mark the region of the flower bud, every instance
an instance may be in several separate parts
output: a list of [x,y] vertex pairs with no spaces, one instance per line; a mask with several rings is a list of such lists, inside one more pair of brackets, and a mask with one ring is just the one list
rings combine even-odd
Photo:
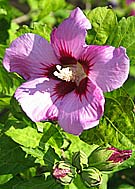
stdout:
[[82,151],[77,151],[79,152],[75,152],[73,155],[72,160],[73,167],[74,166],[79,170],[81,171],[83,168],[88,166],[88,158],[84,152]]
[[83,181],[88,187],[92,187],[100,185],[102,182],[101,172],[97,169],[93,167],[90,168],[86,169],[85,169],[82,171],[81,176],[81,177]]
[[90,155],[88,159],[89,161],[89,166],[95,167],[102,171],[112,170],[113,168],[121,163],[127,159],[130,158],[131,154],[132,154],[132,150],[120,150],[114,147],[103,148],[99,147],[97,149],[93,151],[91,155]]
[[67,185],[71,183],[76,174],[76,168],[74,167],[69,163],[62,161],[61,161],[57,163],[54,168],[53,171],[52,176],[53,174],[54,178],[62,184],[65,185]]

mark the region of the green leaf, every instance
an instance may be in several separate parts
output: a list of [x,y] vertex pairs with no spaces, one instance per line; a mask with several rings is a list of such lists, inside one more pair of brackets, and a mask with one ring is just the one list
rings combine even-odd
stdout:
[[10,21],[7,11],[4,9],[0,9],[0,44],[6,44],[6,41],[8,38],[9,37],[8,30],[10,27]]
[[4,124],[8,118],[10,111],[9,112],[10,108],[10,97],[5,95],[0,95],[0,123],[3,123]]
[[89,44],[97,44],[101,45],[105,44],[108,38],[111,34],[114,29],[117,25],[117,18],[115,14],[112,9],[105,7],[98,7],[89,12],[89,14],[87,16],[89,19],[92,25],[92,29],[88,31],[88,36],[87,40]]
[[[38,17],[39,20],[46,16],[51,12],[55,11],[61,8],[64,8],[66,4],[65,0],[41,0],[39,1],[39,5],[38,5],[40,10],[39,19]],[[45,10],[47,11],[44,11]]]
[[64,187],[56,182],[55,181],[52,177],[48,177],[47,179],[40,177],[34,177],[28,180],[29,181],[24,181],[15,185],[13,188],[14,189],[39,189],[37,188],[42,189],[53,189],[51,188],[59,189],[63,189]]
[[[44,148],[44,144],[48,143],[46,144],[53,146],[55,148],[60,148],[63,144],[63,137],[56,126],[56,125],[51,124],[53,123],[46,122],[44,123],[42,123],[43,127],[43,135],[40,142],[40,147]],[[37,125],[39,124],[41,125],[41,123],[37,123]]]
[[102,182],[100,186],[99,185],[99,189],[107,189],[108,175],[106,174],[102,174]]
[[135,149],[135,137],[134,139],[135,131],[135,127],[134,129],[135,123],[135,115],[133,111],[134,107],[132,100],[125,91],[122,88],[109,93],[106,93],[106,102],[104,115],[100,122],[99,126],[97,126],[94,128],[87,131],[84,131],[82,135],[79,137],[89,144],[93,144],[93,143],[101,145],[105,145],[109,144],[118,148],[125,149]]
[[19,183],[22,182],[22,178],[19,177],[21,176],[15,176],[7,182],[5,183],[0,183],[0,189],[13,189],[14,186]]
[[34,164],[34,158],[30,157],[32,156],[25,157],[26,153],[22,151],[22,149],[13,141],[8,137],[4,135],[1,135],[0,138],[0,155],[1,153],[0,160],[0,173],[1,175],[8,174],[12,174],[14,175],[18,173],[22,172],[30,167],[32,167]]
[[[123,86],[129,94],[134,100],[135,96],[135,78],[133,77],[129,77],[129,79],[125,82]],[[135,72],[135,67],[134,70]]]
[[37,147],[38,148],[32,148],[24,147],[20,147],[28,154],[26,155],[30,155],[34,157],[35,159],[35,163],[41,164],[40,165],[40,166],[37,172],[40,175],[46,172],[52,172],[55,162],[56,163],[61,160],[59,156],[51,146],[46,145],[46,148],[44,150]]
[[4,175],[0,175],[0,184],[3,184],[9,181],[13,176],[12,174],[6,174]]
[[135,189],[135,187],[128,184],[122,184],[117,188],[120,189]]
[[1,63],[1,58],[0,60],[0,93],[2,94],[6,94],[12,96],[18,86],[21,84],[22,80],[22,79],[17,76],[17,75],[13,73],[9,73],[6,71]]
[[65,132],[64,133],[64,134],[67,140],[70,141],[70,146],[69,144],[68,150],[65,151],[65,154],[67,158],[72,159],[73,152],[74,153],[79,151],[83,151],[88,157],[90,155],[92,151],[98,147],[99,146],[95,144],[91,145],[88,144],[83,141],[77,136],[71,135],[73,134],[69,134]]
[[59,154],[56,154],[55,150],[53,150],[55,149],[50,146],[44,155],[43,160],[44,158],[45,166],[48,168],[46,170],[52,171],[53,169],[54,164],[61,160],[59,156],[57,155]]
[[112,32],[112,35],[111,33],[109,40],[108,38],[107,44],[109,44],[116,47],[122,46],[126,48],[127,49],[127,53],[130,59],[131,63],[131,64],[135,64],[135,50],[134,52],[135,46],[135,17],[129,17],[126,19],[127,18],[122,18]]
[[40,145],[39,144],[39,143],[42,137],[42,134],[38,133],[37,130],[28,126],[28,127],[21,129],[16,128],[12,126],[7,132],[6,130],[6,135],[10,136],[13,140],[21,145],[26,146],[24,147],[29,147],[34,148]]
[[[65,188],[63,189],[88,189],[84,184],[82,180],[81,179],[81,178],[79,174],[77,174],[77,175],[73,182],[69,185],[65,186]],[[94,188],[92,187],[92,189],[96,189]]]
[[3,59],[4,53],[5,53],[6,45],[0,44],[0,59]]
[[16,33],[17,37],[26,33],[32,33],[37,34],[41,36],[47,40],[50,41],[50,36],[51,30],[47,25],[38,23],[39,22],[33,22],[31,26],[32,27],[29,27],[25,25],[24,25],[21,27],[19,29]]
[[40,165],[44,165],[44,161],[43,156],[44,158],[45,151],[38,148],[39,147],[35,148],[21,146],[22,150],[26,152],[27,155],[30,155],[34,157],[35,159],[36,157],[35,162],[35,163],[39,163]]

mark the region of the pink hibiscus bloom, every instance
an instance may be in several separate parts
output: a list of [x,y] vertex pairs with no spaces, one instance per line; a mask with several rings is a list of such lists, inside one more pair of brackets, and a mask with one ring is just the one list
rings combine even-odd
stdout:
[[23,35],[14,40],[11,45],[6,51],[3,63],[6,69],[11,72],[16,72],[28,81],[24,83],[16,90],[15,95],[25,113],[35,122],[46,120],[57,120],[60,126],[66,131],[73,134],[78,135],[84,130],[97,126],[104,111],[104,99],[103,92],[110,91],[120,87],[128,77],[129,69],[129,60],[126,54],[126,50],[122,47],[116,48],[109,46],[86,45],[85,38],[87,33],[86,30],[91,28],[91,24],[80,9],[78,8],[72,11],[69,17],[60,24],[58,28],[53,30],[51,36],[51,45],[43,38],[35,34],[29,33]]

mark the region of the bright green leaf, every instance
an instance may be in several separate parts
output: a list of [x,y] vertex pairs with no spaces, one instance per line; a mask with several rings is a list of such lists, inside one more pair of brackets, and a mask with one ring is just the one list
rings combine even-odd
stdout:
[[65,151],[66,156],[70,159],[72,159],[72,156],[74,152],[83,151],[88,157],[92,151],[97,148],[98,145],[92,144],[94,145],[90,145],[81,140],[78,136],[76,136],[66,133],[64,133],[64,134],[66,138],[70,143],[69,148],[68,146],[68,150]]
[[7,132],[6,130],[6,135],[10,136],[13,140],[21,145],[26,146],[24,147],[29,147],[34,148],[38,146],[40,141],[42,137],[42,134],[38,133],[37,130],[28,126],[28,127],[21,129],[15,128],[12,126]]
[[0,184],[3,184],[9,181],[13,176],[12,174],[6,174],[4,175],[0,175]]
[[[43,137],[41,139],[40,143],[40,147],[43,147],[47,142],[47,144],[57,148],[60,148],[63,144],[63,138],[61,134],[58,129],[58,127],[57,127],[51,123],[47,122],[46,122],[44,123],[43,124]],[[36,123],[39,124],[41,125],[41,123]]]
[[88,36],[87,40],[89,44],[97,44],[101,45],[105,44],[108,38],[111,34],[114,29],[117,25],[117,18],[113,10],[109,8],[105,7],[98,7],[89,12],[89,14],[87,16],[89,19],[92,25],[92,29],[88,31]]
[[108,38],[107,44],[109,44],[116,47],[122,46],[126,48],[127,49],[127,53],[130,59],[131,63],[131,64],[135,64],[135,17],[129,17],[126,19],[127,18],[122,18],[118,24],[114,29],[111,34],[109,40]]

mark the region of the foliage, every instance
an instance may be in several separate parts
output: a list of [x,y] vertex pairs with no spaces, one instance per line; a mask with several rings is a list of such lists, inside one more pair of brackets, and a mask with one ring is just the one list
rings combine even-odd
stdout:
[[[121,18],[118,14],[118,10],[113,10],[109,7],[98,7],[90,11],[84,10],[92,25],[92,30],[88,31],[87,44],[110,45],[117,47],[123,46],[127,49],[127,53],[131,61],[131,68],[130,72],[132,77],[129,77],[123,88],[118,89],[110,93],[104,94],[106,99],[105,109],[105,113],[98,126],[82,133],[80,137],[71,135],[65,132],[54,122],[45,122],[35,123],[30,120],[21,109],[19,105],[14,98],[13,95],[16,89],[23,81],[21,77],[14,73],[7,73],[2,65],[2,60],[4,56],[5,49],[8,47],[12,40],[21,35],[28,32],[36,33],[50,41],[50,34],[53,27],[58,25],[62,20],[68,16],[73,6],[64,0],[39,0],[30,0],[22,1],[22,5],[26,3],[29,8],[28,13],[24,14],[21,10],[14,7],[8,1],[0,0],[0,142],[0,189],[46,189],[50,188],[61,189],[87,189],[82,180],[81,174],[78,173],[71,184],[65,186],[58,183],[52,175],[52,171],[55,164],[59,161],[67,161],[72,164],[73,154],[83,151],[88,159],[92,152],[99,146],[106,146],[110,145],[122,149],[133,149],[132,157],[127,160],[122,164],[118,166],[112,171],[103,174],[103,183],[98,187],[91,187],[94,189],[107,189],[107,183],[109,178],[109,183],[108,187],[111,189],[111,182],[116,178],[115,174],[122,173],[123,169],[134,172],[135,164],[135,107],[134,103],[135,93],[135,34],[135,17]],[[114,189],[134,188],[134,179],[132,174],[131,182],[119,183]],[[124,12],[127,16],[127,10],[125,6]],[[20,21],[25,14],[25,18],[22,22]],[[128,177],[127,172],[125,177]]]

